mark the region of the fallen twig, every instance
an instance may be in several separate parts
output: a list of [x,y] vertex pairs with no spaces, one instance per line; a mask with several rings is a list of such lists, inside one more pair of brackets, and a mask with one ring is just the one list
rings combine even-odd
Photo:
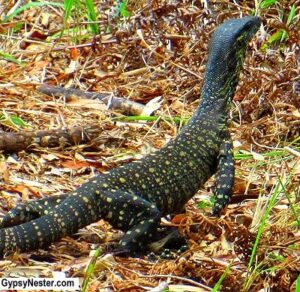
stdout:
[[141,115],[146,111],[146,106],[142,104],[132,101],[126,99],[121,97],[116,97],[110,92],[100,93],[92,92],[88,92],[77,89],[71,88],[64,88],[60,86],[47,85],[43,85],[37,88],[38,91],[48,95],[59,96],[64,96],[67,102],[71,99],[72,96],[79,98],[98,99],[102,101],[103,103],[107,105],[108,109],[116,110],[124,114],[131,115]]

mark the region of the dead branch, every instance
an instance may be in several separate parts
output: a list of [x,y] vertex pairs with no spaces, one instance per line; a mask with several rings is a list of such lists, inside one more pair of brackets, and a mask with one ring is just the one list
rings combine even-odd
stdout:
[[41,131],[29,131],[13,133],[0,132],[0,151],[9,152],[17,152],[28,148],[33,146],[50,147],[54,147],[72,145],[85,143],[89,142],[95,138],[100,136],[98,135],[104,130],[98,125],[93,125],[88,127],[75,127],[68,129],[43,130]]
[[47,85],[43,85],[37,88],[38,91],[51,96],[52,95],[56,97],[64,96],[67,103],[72,97],[94,99],[100,99],[103,103],[107,105],[108,109],[112,109],[128,115],[142,115],[145,110],[146,106],[142,104],[132,101],[126,99],[121,97],[116,97],[110,92],[100,93],[92,92],[88,92],[77,89],[71,88],[64,88],[60,86]]

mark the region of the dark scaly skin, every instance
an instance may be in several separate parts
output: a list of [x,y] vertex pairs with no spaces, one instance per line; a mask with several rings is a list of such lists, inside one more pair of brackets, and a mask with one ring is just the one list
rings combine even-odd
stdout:
[[22,223],[27,222],[48,214],[70,195],[68,194],[64,194],[62,195],[50,197],[28,202],[24,204],[18,206],[9,211],[3,219],[2,219],[0,227],[5,228],[17,225]]
[[100,175],[91,179],[75,191],[69,194],[60,196],[58,201],[54,199],[44,199],[23,205],[12,210],[4,217],[0,232],[0,257],[6,253],[14,250],[25,251],[47,246],[63,236],[73,234],[80,228],[100,219],[105,219],[115,227],[126,232],[120,242],[120,247],[128,251],[133,252],[142,248],[154,238],[162,216],[179,212],[185,204],[212,175],[216,173],[216,186],[215,190],[216,200],[213,210],[213,214],[218,215],[224,206],[228,204],[232,191],[234,175],[234,169],[232,151],[232,144],[227,127],[227,123],[230,106],[244,58],[247,45],[249,41],[258,29],[260,22],[257,17],[246,17],[241,19],[227,21],[216,30],[212,38],[204,83],[201,94],[202,101],[189,123],[175,139],[160,150],[142,159]]

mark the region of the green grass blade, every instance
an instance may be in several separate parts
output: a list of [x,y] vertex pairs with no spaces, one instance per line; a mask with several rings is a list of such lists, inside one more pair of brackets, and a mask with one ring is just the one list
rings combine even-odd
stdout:
[[[89,21],[93,21],[93,22],[97,20],[97,15],[95,11],[95,6],[93,0],[85,0],[88,12],[87,15]],[[98,27],[96,23],[92,23],[91,22],[90,27],[94,35],[96,35],[100,32],[99,31]]]
[[65,10],[64,19],[65,24],[69,18],[70,17],[72,8],[74,4],[74,0],[65,0],[64,3],[64,12]]
[[0,60],[1,58],[11,62],[15,63],[19,65],[23,65],[23,62],[20,61],[11,55],[0,51]]
[[26,127],[27,125],[25,121],[21,118],[15,115],[11,115],[10,118],[11,123],[19,127]]
[[254,244],[252,250],[251,256],[249,261],[247,270],[250,271],[255,259],[257,249],[262,235],[267,223],[267,219],[276,203],[276,201],[278,197],[283,190],[282,185],[285,187],[289,182],[293,173],[292,171],[291,173],[287,178],[285,184],[282,184],[282,182],[278,182],[276,185],[272,195],[270,199],[269,200],[267,207],[263,215],[262,219],[258,228],[258,230]]
[[288,18],[286,23],[288,27],[292,22],[293,20],[296,15],[296,9],[295,5],[296,4],[292,5]]
[[161,119],[163,120],[176,122],[174,123],[179,124],[181,123],[184,124],[188,123],[188,122],[190,118],[188,117],[177,117],[159,116],[124,116],[115,118],[117,120],[121,120],[130,122],[139,121],[156,121]]
[[263,9],[267,8],[273,5],[278,1],[276,0],[264,0],[260,2],[259,6],[262,10]]
[[12,18],[16,16],[26,10],[31,8],[45,6],[45,5],[54,6],[63,7],[63,5],[62,3],[54,2],[48,2],[42,1],[44,2],[30,2],[22,6],[21,6],[12,13],[8,15],[4,18],[4,22],[7,21]]
[[300,292],[300,275],[299,275],[296,282],[296,291],[294,292]]
[[298,215],[294,205],[293,202],[292,202],[290,197],[281,179],[279,177],[279,183],[280,183],[283,190],[287,199],[288,199],[290,206],[292,212],[294,216],[298,226],[300,227],[300,219]]
[[[288,158],[288,154],[287,150],[283,149],[277,149],[267,152],[261,153],[262,156],[266,158],[279,158],[286,155],[287,155]],[[251,154],[251,152],[243,150],[245,151],[243,151],[239,150],[238,152],[234,153],[234,159],[237,160],[244,160],[253,159],[253,154]],[[294,147],[293,149],[296,151],[300,152],[300,147]]]
[[128,1],[126,0],[125,0],[121,2],[119,8],[121,16],[126,18],[129,17],[130,17],[130,13],[127,9],[127,5]]
[[223,281],[226,277],[230,271],[233,262],[231,262],[225,269],[223,273],[216,284],[214,286],[212,292],[215,292],[220,291],[220,288]]
[[82,286],[81,291],[83,292],[87,291],[88,285],[90,279],[93,274],[95,267],[96,262],[98,257],[102,254],[102,249],[100,248],[98,248],[95,252],[89,264],[88,265],[86,273]]
[[0,115],[0,122],[2,122],[4,124],[12,126],[16,126],[18,128],[23,128],[28,127],[28,124],[21,118],[15,115],[11,115],[3,111],[3,114]]
[[282,38],[284,34],[285,30],[281,29],[278,30],[270,36],[267,42],[270,44],[272,44],[278,41],[282,40]]

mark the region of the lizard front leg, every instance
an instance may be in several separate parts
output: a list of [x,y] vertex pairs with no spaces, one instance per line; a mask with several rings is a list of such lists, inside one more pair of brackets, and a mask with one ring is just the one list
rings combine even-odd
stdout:
[[5,228],[10,227],[24,223],[35,219],[47,214],[52,211],[64,201],[70,194],[61,194],[63,195],[54,196],[33,201],[28,202],[24,204],[19,205],[12,209],[4,216],[0,222],[0,228]]
[[218,168],[216,176],[216,181],[214,191],[214,193],[216,200],[214,204],[213,211],[212,210],[213,215],[219,216],[221,211],[229,202],[232,195],[234,182],[234,176],[235,168],[234,170],[233,148],[232,141],[230,137],[229,133],[227,133],[226,137],[221,145],[220,152],[218,158]]

